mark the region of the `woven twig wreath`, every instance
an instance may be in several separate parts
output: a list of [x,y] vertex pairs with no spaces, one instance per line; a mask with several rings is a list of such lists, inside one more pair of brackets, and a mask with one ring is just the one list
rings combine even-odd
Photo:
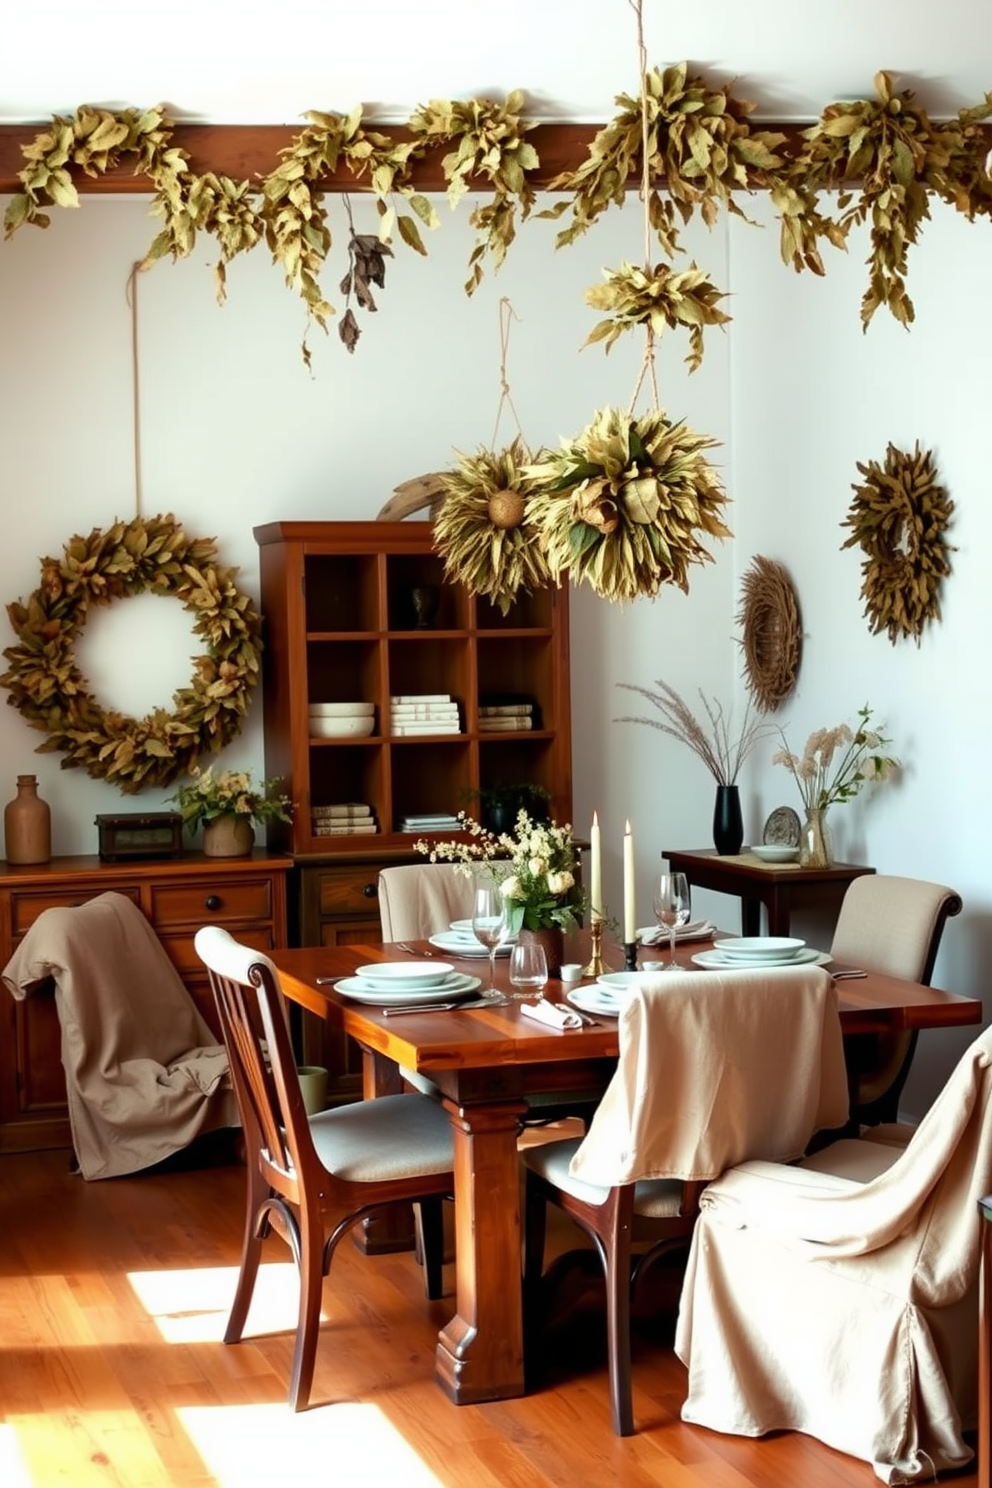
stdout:
[[782,564],[757,555],[742,581],[742,602],[736,619],[743,629],[742,645],[747,684],[758,706],[765,711],[774,711],[791,694],[797,679],[801,648],[801,622],[796,591]]
[[954,505],[938,482],[931,451],[921,451],[918,442],[912,456],[889,444],[883,468],[873,461],[856,466],[866,480],[852,487],[856,494],[843,525],[853,529],[841,549],[859,545],[866,556],[862,566],[862,595],[872,634],[886,630],[893,645],[900,636],[912,636],[919,643],[924,624],[940,618],[939,594],[941,581],[952,572],[949,555],[954,550],[944,539]]
[[[234,569],[213,566],[216,550],[213,539],[190,539],[172,515],[131,521],[69,540],[62,559],[43,558],[41,585],[27,601],[8,604],[7,615],[20,643],[2,652],[11,665],[0,681],[31,726],[49,734],[36,752],[63,751],[62,768],[83,767],[91,776],[114,783],[126,794],[169,783],[192,770],[203,753],[219,753],[240,731],[259,677],[260,621],[249,597],[233,586]],[[192,630],[206,643],[206,653],[195,658],[191,684],[175,693],[173,714],[157,708],[140,721],[101,706],[91,694],[76,662],[74,646],[92,608],[146,591],[178,599],[195,617]]]

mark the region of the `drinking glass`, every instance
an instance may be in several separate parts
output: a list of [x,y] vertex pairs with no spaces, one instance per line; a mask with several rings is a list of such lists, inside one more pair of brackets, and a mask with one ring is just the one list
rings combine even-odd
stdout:
[[678,969],[675,950],[677,929],[688,922],[690,914],[690,892],[687,878],[684,872],[663,872],[659,878],[654,896],[654,912],[658,924],[668,929],[670,936],[670,960],[665,969],[673,970]]
[[501,995],[495,987],[495,962],[496,950],[506,934],[505,901],[497,884],[490,882],[476,885],[472,914],[472,929],[475,936],[488,950],[490,966],[489,989],[485,995],[493,998]]
[[549,975],[547,961],[544,949],[540,944],[529,942],[515,944],[511,953],[509,971],[511,984],[517,989],[516,998],[523,999],[534,993],[539,1001],[543,998]]

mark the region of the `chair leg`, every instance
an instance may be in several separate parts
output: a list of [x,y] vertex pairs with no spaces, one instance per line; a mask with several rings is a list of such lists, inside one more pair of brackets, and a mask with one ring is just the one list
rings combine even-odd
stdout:
[[438,1197],[422,1200],[414,1205],[415,1222],[417,1234],[417,1246],[423,1266],[426,1296],[430,1300],[435,1300],[443,1296],[443,1270],[444,1248],[443,1199]]
[[608,1357],[613,1427],[618,1436],[634,1435],[632,1400],[630,1323],[631,1309],[631,1215],[619,1212],[628,1206],[618,1204],[612,1234],[605,1244]]
[[315,1214],[300,1213],[300,1288],[298,1322],[292,1364],[288,1400],[294,1411],[304,1410],[308,1405],[312,1386],[319,1330],[324,1270],[323,1259],[324,1233],[322,1218],[319,1211]]
[[256,1233],[256,1220],[261,1206],[270,1194],[256,1162],[249,1157],[247,1173],[245,1222],[239,1273],[235,1295],[224,1335],[224,1343],[231,1344],[239,1342],[242,1337],[252,1298],[262,1251],[262,1241]]

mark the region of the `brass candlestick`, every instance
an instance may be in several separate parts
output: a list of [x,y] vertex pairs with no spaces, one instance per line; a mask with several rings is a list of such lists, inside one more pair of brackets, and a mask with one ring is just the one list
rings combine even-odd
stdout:
[[591,925],[591,955],[588,963],[583,969],[583,975],[589,977],[598,977],[603,974],[605,969],[601,954],[602,950],[603,922],[595,918]]

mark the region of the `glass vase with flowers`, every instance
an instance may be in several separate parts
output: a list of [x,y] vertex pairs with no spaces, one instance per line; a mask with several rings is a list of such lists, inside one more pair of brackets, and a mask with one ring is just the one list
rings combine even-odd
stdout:
[[847,802],[855,798],[866,785],[890,778],[899,769],[899,761],[885,752],[891,740],[871,725],[872,708],[866,703],[858,712],[858,721],[853,730],[846,722],[830,729],[819,728],[809,735],[802,756],[790,752],[784,732],[780,730],[784,747],[773,755],[772,763],[784,765],[793,776],[799,789],[806,815],[800,837],[800,864],[811,867],[828,866],[833,859],[826,819],[827,810],[834,804]]

